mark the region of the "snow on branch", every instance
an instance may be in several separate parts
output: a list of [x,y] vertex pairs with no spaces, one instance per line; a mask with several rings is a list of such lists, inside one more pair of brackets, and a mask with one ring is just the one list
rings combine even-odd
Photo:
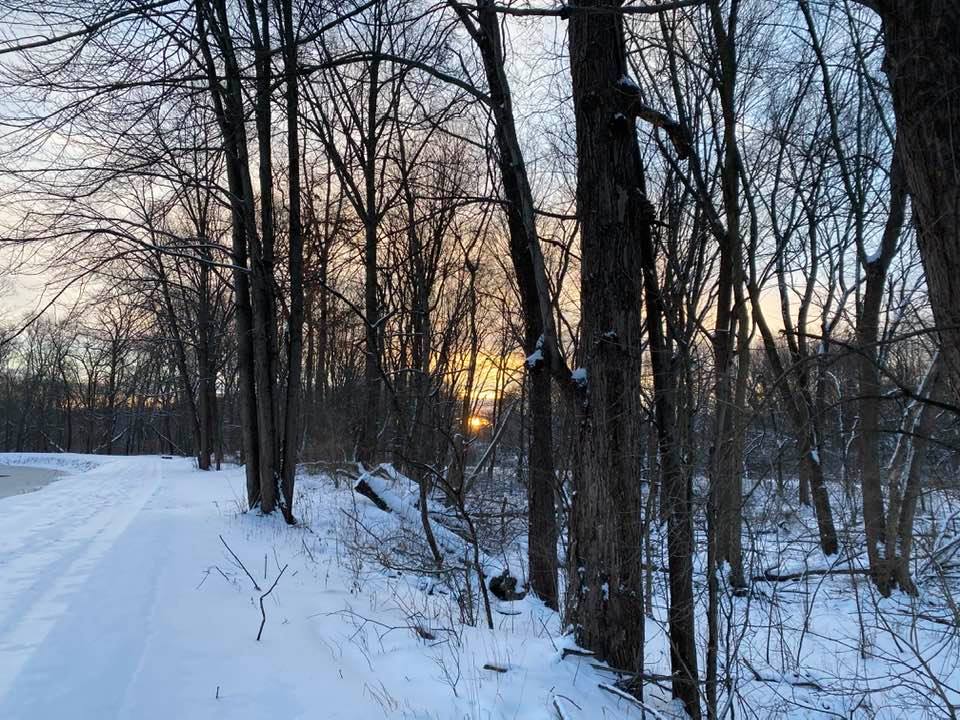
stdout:
[[692,149],[692,143],[687,129],[680,123],[666,114],[648,106],[643,101],[641,90],[633,80],[627,76],[623,76],[618,80],[616,87],[625,102],[620,111],[629,116],[640,119],[656,127],[664,130],[668,135],[680,159],[685,159],[690,156]]

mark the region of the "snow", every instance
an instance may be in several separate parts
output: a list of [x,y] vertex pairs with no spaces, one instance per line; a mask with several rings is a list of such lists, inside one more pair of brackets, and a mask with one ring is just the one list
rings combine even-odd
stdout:
[[579,386],[583,387],[587,386],[588,376],[586,368],[575,368],[571,373],[571,378],[573,382]]
[[[38,491],[0,500],[0,716],[4,720],[130,719],[399,718],[495,718],[533,720],[554,717],[554,699],[560,695],[567,718],[639,718],[641,711],[597,686],[610,678],[593,669],[588,658],[559,657],[570,640],[561,636],[558,616],[531,598],[509,604],[512,614],[495,613],[496,630],[461,626],[446,595],[424,592],[423,577],[383,570],[350,553],[348,513],[357,515],[369,529],[401,521],[331,479],[303,477],[298,484],[298,527],[288,528],[280,518],[242,512],[244,479],[239,468],[203,474],[187,459],[82,457],[0,456],[0,463],[70,466],[74,475]],[[255,640],[261,620],[259,600],[286,564],[287,570],[264,604],[266,619],[261,643]],[[257,581],[260,592],[230,556],[220,535]],[[482,669],[486,663],[508,668],[505,673]]]
[[543,350],[545,339],[543,335],[540,335],[536,343],[534,351],[526,357],[525,362],[528,368],[534,369],[541,365],[545,361]]
[[72,453],[0,453],[0,465],[35,467],[56,470],[69,474],[84,473],[108,461],[105,456],[87,455]]
[[[3,720],[132,719],[392,718],[526,720],[642,717],[639,706],[611,690],[618,675],[590,658],[563,654],[574,645],[557,615],[529,596],[518,602],[493,602],[494,630],[466,625],[451,590],[422,569],[380,562],[417,537],[420,521],[415,487],[390,466],[380,466],[365,479],[395,511],[388,513],[333,478],[304,476],[298,480],[297,527],[244,510],[242,469],[203,473],[184,458],[0,455],[0,464],[60,467],[71,475],[32,493],[0,499],[0,716]],[[936,572],[960,554],[960,506],[933,500],[917,520],[918,537],[934,537],[927,562],[916,567],[921,597],[878,597],[864,576],[863,546],[845,542],[839,555],[826,559],[817,547],[813,513],[784,499],[797,496],[791,480],[785,496],[761,488],[750,496],[747,526],[769,529],[749,537],[748,576],[797,574],[790,580],[760,578],[743,598],[721,592],[722,618],[721,676],[731,678],[736,717],[893,719],[945,717],[945,699],[958,703],[958,642]],[[646,621],[645,669],[652,674],[669,675],[665,574],[654,573],[653,616]],[[428,509],[452,567],[466,548],[446,507],[431,501]],[[661,684],[645,686],[646,716],[676,720],[683,716]],[[523,538],[494,557],[480,556],[489,577],[506,565],[523,581]],[[705,654],[705,564],[701,552],[695,570],[700,662]],[[855,517],[840,487],[830,487],[837,518]],[[285,568],[275,588],[262,602],[266,619],[259,643],[260,599]],[[662,536],[656,535],[652,547],[666,551]],[[853,526],[851,538],[862,537],[862,526]]]
[[[417,499],[412,492],[412,485],[408,484],[406,488],[408,492],[402,495],[387,484],[384,479],[370,473],[363,473],[359,479],[368,484],[375,493],[386,503],[390,510],[398,515],[401,522],[410,527],[422,527],[420,513],[416,505]],[[448,553],[457,558],[466,558],[469,551],[464,540],[446,528],[436,523],[430,523],[436,540],[446,554]],[[378,466],[397,476],[396,471],[389,465]],[[427,505],[433,511],[438,509]]]
[[626,91],[639,92],[639,88],[635,81],[630,77],[625,74],[619,78],[616,84],[618,88]]

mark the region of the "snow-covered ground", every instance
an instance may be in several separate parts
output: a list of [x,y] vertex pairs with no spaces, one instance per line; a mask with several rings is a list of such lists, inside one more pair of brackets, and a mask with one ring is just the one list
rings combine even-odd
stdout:
[[[645,717],[635,704],[601,688],[618,678],[586,657],[563,655],[573,642],[562,631],[559,616],[532,599],[494,604],[494,631],[485,630],[475,583],[459,590],[430,576],[429,564],[417,563],[418,521],[413,512],[384,513],[345,483],[307,475],[298,480],[297,528],[244,510],[242,471],[198,472],[190,460],[153,457],[113,458],[70,455],[0,455],[0,464],[58,468],[66,477],[32,493],[0,499],[0,720],[358,718],[583,720]],[[808,511],[788,512],[758,500],[751,507],[765,529],[749,537],[750,574],[846,568],[847,574],[811,574],[774,583],[756,580],[745,598],[724,593],[721,604],[721,697],[742,718],[945,718],[956,712],[960,683],[954,553],[958,544],[958,511],[944,497],[918,517],[921,554],[937,562],[917,562],[920,597],[877,598],[865,576],[854,522],[839,560],[821,557]],[[656,572],[652,619],[647,622],[646,671],[661,677],[669,672],[664,575]],[[645,686],[646,718],[679,718],[662,678]],[[490,573],[507,563],[522,577],[522,536],[481,560]],[[372,485],[398,507],[411,507],[410,486],[389,474]],[[699,633],[705,633],[702,558],[698,558]],[[439,543],[455,546],[458,536],[440,530]]]
[[[449,600],[425,585],[422,578],[370,566],[346,550],[345,514],[376,520],[380,511],[345,487],[326,480],[305,478],[300,482],[299,527],[289,528],[280,520],[242,512],[243,477],[236,468],[213,474],[196,471],[190,460],[153,457],[112,458],[52,455],[0,456],[0,463],[63,468],[71,475],[38,491],[0,500],[0,717],[4,720],[210,719],[465,718],[539,719],[558,717],[557,704],[566,718],[638,718],[641,711],[597,687],[612,678],[592,668],[587,658],[560,657],[568,641],[561,636],[558,617],[529,599],[496,608],[496,631],[461,626]],[[287,568],[263,603],[266,619],[260,642],[256,638],[262,621],[260,599]]]

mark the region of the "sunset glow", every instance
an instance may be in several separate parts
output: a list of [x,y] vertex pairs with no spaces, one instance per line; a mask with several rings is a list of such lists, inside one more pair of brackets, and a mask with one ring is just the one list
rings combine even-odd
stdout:
[[490,421],[485,417],[474,415],[469,418],[468,423],[471,430],[475,432],[479,432],[490,425]]

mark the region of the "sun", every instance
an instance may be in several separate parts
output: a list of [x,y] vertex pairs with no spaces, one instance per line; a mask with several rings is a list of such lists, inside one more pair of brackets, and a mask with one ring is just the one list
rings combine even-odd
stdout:
[[490,425],[490,421],[486,418],[481,416],[474,415],[469,417],[468,422],[470,429],[475,432],[479,432]]

